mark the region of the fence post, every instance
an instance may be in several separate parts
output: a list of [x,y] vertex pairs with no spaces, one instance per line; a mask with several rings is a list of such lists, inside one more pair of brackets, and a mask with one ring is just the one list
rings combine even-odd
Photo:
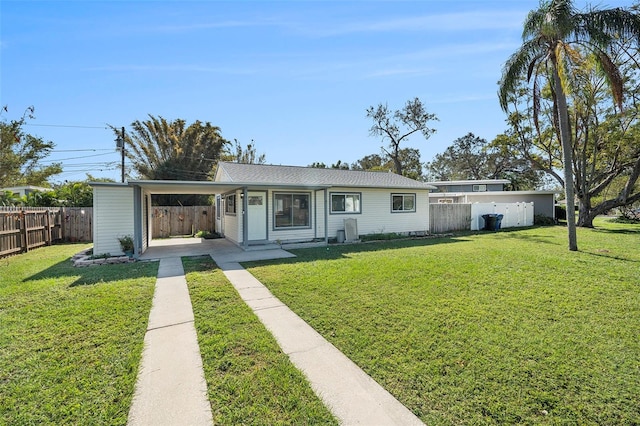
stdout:
[[29,249],[28,244],[28,236],[26,220],[26,213],[23,209],[20,213],[20,233],[21,237],[22,252],[28,252]]
[[66,207],[61,207],[60,210],[60,237],[62,241],[67,242],[66,234],[67,232],[65,225],[65,211]]
[[52,211],[48,210],[44,213],[46,213],[45,223],[46,229],[45,244],[48,246],[52,245],[51,221],[51,212]]

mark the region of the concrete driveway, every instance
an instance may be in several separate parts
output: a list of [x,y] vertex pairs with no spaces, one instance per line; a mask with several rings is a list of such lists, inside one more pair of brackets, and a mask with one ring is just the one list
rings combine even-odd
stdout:
[[147,250],[139,258],[139,260],[156,260],[176,257],[206,255],[210,255],[219,261],[230,262],[241,262],[257,260],[264,260],[293,257],[296,256],[274,244],[269,245],[251,246],[246,251],[231,242],[223,238],[217,239],[190,238],[173,238],[152,240]]

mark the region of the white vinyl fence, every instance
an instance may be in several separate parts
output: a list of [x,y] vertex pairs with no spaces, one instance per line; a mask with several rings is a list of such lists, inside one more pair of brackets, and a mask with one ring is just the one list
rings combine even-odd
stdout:
[[471,205],[471,230],[480,230],[484,228],[485,224],[482,216],[486,214],[502,214],[501,228],[520,227],[532,226],[534,222],[534,202],[529,203],[475,203]]

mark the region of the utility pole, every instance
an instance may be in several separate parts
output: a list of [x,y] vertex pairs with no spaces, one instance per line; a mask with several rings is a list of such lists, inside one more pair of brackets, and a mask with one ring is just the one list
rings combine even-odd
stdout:
[[124,183],[125,181],[125,129],[123,126],[121,129],[121,137],[120,135],[121,141],[121,182]]

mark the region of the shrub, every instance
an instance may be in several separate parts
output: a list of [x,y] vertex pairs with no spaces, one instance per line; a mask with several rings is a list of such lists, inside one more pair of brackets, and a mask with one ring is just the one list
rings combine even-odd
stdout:
[[544,215],[540,214],[536,214],[535,216],[534,214],[534,225],[541,226],[551,226],[556,224],[556,222],[554,218]]
[[131,252],[133,252],[134,248],[134,246],[133,237],[129,235],[124,235],[126,236],[119,237],[118,240],[120,244],[121,248],[124,253]]
[[366,241],[391,240],[400,239],[404,238],[408,238],[408,236],[403,235],[396,233],[375,233],[371,234],[361,235],[360,237],[363,242]]

